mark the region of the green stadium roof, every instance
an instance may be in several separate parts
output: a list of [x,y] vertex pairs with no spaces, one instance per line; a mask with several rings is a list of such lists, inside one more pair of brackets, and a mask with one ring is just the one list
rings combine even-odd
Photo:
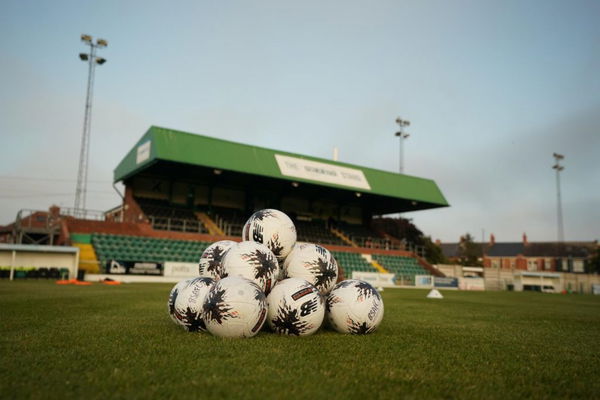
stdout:
[[[175,130],[152,126],[129,152],[114,171],[114,182],[123,181],[139,173],[161,165],[174,163],[186,166],[215,169],[286,181],[296,182],[366,194],[376,197],[384,196],[387,200],[399,199],[420,205],[412,209],[423,209],[449,206],[439,188],[433,180],[379,170],[303,155],[263,148]],[[399,209],[391,212],[409,211]]]

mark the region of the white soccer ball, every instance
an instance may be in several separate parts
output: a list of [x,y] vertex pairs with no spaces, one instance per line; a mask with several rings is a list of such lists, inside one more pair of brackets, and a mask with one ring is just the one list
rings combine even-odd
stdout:
[[184,287],[178,295],[175,301],[175,311],[179,318],[181,318],[181,323],[185,329],[191,332],[202,331],[206,331],[205,323],[202,318],[202,312],[203,302],[210,288],[215,282],[212,278],[204,277],[199,277],[191,280],[188,285]]
[[237,243],[235,241],[227,240],[222,240],[214,243],[207,247],[202,254],[199,261],[199,276],[212,278],[216,280],[220,279],[223,271],[222,264],[222,258],[227,251]]
[[305,280],[298,278],[287,278],[277,283],[270,293],[267,297],[268,311],[268,316],[267,320],[270,327],[274,332],[281,334],[304,336],[310,335],[317,331],[321,325],[323,321],[325,313],[325,303],[323,298],[317,289],[311,284]]
[[329,251],[320,245],[306,243],[294,248],[284,263],[284,277],[293,277],[305,279],[312,284],[324,295],[330,292],[337,280],[338,272],[338,266],[336,260]]
[[212,286],[204,300],[202,316],[208,331],[215,336],[233,338],[252,337],[260,331],[267,317],[267,306],[265,294],[254,282],[239,276],[230,276],[221,279]]
[[228,250],[222,261],[223,270],[220,277],[233,276],[242,276],[254,282],[260,287],[263,292],[268,293],[276,282],[279,276],[279,264],[274,254],[265,245],[251,241],[237,243]]
[[296,229],[291,219],[284,213],[278,210],[272,209],[264,209],[254,213],[248,220],[244,226],[241,238],[245,241],[252,241],[264,244],[274,253],[281,264],[285,258],[291,251],[296,241],[297,237]]
[[337,331],[342,333],[361,334],[365,334],[373,332],[380,324],[382,320],[384,312],[384,306],[383,301],[378,291],[365,281],[350,279],[339,282],[328,295],[326,303],[327,313],[327,318],[331,326]]
[[183,316],[178,313],[175,307],[176,301],[180,294],[195,278],[185,279],[180,281],[174,285],[170,292],[167,305],[169,315],[172,321],[178,325],[183,325]]

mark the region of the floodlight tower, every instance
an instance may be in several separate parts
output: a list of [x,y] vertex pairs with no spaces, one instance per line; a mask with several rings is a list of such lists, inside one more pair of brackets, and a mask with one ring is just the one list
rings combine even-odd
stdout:
[[564,159],[564,155],[553,153],[553,157],[555,158],[555,163],[552,168],[556,170],[557,199],[557,216],[558,228],[557,239],[559,243],[564,242],[564,230],[562,210],[561,194],[560,185],[560,171],[564,170],[564,166],[560,165],[560,161]]
[[74,207],[76,215],[81,214],[86,207],[87,181],[88,173],[88,164],[90,140],[92,101],[93,93],[94,73],[96,64],[101,65],[105,63],[106,59],[96,56],[97,49],[107,47],[107,41],[103,39],[97,39],[94,44],[92,36],[85,34],[81,34],[81,40],[90,47],[89,53],[80,53],[79,56],[81,60],[88,63],[88,77],[86,101],[85,108],[83,130],[81,144],[77,183]]
[[410,126],[410,121],[401,119],[399,116],[395,121],[399,126],[399,131],[395,133],[395,136],[400,138],[399,155],[399,171],[401,175],[403,172],[403,141],[407,139],[411,135],[404,132],[404,127]]

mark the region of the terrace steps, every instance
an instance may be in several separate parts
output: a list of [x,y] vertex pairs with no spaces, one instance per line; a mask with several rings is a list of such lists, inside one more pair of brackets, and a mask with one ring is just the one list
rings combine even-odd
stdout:
[[224,236],[225,234],[224,233],[217,225],[206,213],[202,212],[197,212],[195,213],[197,217],[208,230],[210,235]]

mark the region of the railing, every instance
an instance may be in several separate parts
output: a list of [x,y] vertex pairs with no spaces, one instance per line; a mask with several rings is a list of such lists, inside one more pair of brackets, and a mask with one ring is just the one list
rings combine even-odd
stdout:
[[101,221],[105,221],[105,212],[97,210],[78,209],[72,208],[60,208],[60,216],[71,216],[80,219]]
[[197,220],[174,218],[168,217],[164,217],[148,216],[148,217],[153,228],[158,230],[177,231],[186,232],[201,233],[205,233],[202,224]]
[[425,256],[425,250],[424,246],[420,246],[410,242],[403,240],[399,242],[384,238],[355,236],[349,236],[352,241],[360,247],[388,250],[401,250],[411,252],[421,257]]
[[243,227],[244,227],[244,223],[233,222],[229,222],[223,218],[218,215],[215,215],[214,220],[215,224],[219,227],[226,236],[240,236],[241,238]]

